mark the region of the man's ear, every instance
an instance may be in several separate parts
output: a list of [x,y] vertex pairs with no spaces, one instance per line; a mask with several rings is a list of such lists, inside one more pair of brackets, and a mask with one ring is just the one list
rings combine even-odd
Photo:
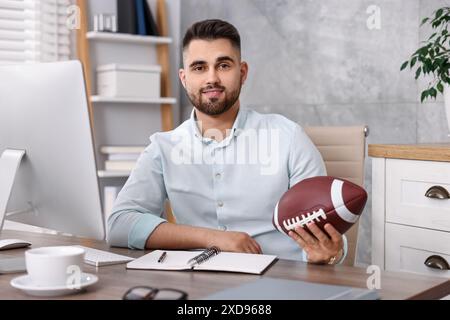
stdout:
[[248,64],[244,61],[242,61],[240,65],[240,69],[241,81],[242,85],[244,84],[247,78],[248,74],[248,68],[249,70]]
[[185,89],[186,89],[186,83],[185,79],[186,75],[185,74],[185,70],[183,69],[179,69],[179,77],[182,84]]

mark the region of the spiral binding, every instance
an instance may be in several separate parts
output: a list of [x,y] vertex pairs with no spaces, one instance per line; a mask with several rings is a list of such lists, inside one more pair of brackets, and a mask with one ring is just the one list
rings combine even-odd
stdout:
[[192,266],[196,264],[200,264],[206,261],[212,257],[220,253],[220,249],[217,247],[213,246],[213,247],[207,249],[200,254],[194,257],[188,261],[188,263],[191,267]]

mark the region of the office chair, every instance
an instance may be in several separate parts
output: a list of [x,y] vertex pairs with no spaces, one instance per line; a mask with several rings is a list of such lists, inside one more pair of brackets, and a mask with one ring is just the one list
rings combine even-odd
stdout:
[[[364,188],[365,141],[369,132],[367,126],[356,126],[334,127],[318,126],[316,127],[305,127],[304,129],[321,154],[326,166],[328,176],[333,176],[348,180]],[[359,220],[347,231],[346,235],[348,242],[348,252],[343,264],[353,266],[355,262],[356,255]]]

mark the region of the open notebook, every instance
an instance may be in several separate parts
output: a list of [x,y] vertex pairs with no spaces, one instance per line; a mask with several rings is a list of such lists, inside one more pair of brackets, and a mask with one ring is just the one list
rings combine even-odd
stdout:
[[160,250],[156,250],[126,264],[128,269],[142,269],[165,270],[199,270],[218,271],[235,272],[256,274],[260,274],[275,260],[276,256],[272,255],[254,254],[223,252],[210,257],[205,261],[192,267],[188,263],[189,260],[199,255],[200,251],[168,251],[166,257],[162,263],[158,263],[158,260],[164,251]]

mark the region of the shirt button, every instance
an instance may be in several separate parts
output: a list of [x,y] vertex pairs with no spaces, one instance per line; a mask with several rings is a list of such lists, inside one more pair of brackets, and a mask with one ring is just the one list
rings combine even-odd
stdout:
[[224,203],[222,201],[218,201],[217,205],[220,207],[223,207]]
[[216,179],[220,179],[221,178],[221,174],[219,173],[218,173],[215,175]]

